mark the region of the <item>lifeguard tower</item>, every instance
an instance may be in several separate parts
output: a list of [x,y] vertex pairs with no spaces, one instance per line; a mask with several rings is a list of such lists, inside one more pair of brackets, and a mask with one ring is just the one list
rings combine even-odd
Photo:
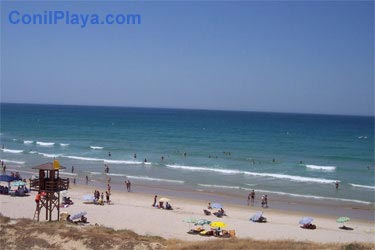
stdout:
[[39,179],[30,180],[30,190],[38,191],[42,194],[41,199],[39,203],[36,208],[34,215],[34,220],[36,216],[38,221],[40,217],[40,213],[44,207],[45,208],[46,214],[46,220],[52,221],[52,213],[55,208],[57,208],[57,220],[59,220],[60,214],[60,192],[69,188],[69,179],[64,179],[59,177],[59,169],[66,169],[65,167],[61,166],[56,159],[53,163],[49,162],[38,166],[32,167],[32,169],[39,169]]

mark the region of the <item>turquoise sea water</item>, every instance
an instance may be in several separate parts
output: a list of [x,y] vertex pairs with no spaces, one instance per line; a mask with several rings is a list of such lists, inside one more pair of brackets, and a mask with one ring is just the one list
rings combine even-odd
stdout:
[[[335,201],[344,201],[367,204],[375,202],[374,167],[374,117],[337,116],[269,113],[133,108],[41,105],[1,104],[1,144],[5,146],[0,153],[1,158],[9,169],[28,170],[35,165],[58,159],[60,163],[68,168],[65,173],[70,176],[75,175],[78,179],[88,175],[92,179],[103,177],[104,164],[109,165],[112,181],[122,183],[128,177],[135,183],[142,183],[152,185],[188,186],[198,190],[227,190],[245,192],[252,189],[270,194]],[[333,187],[336,180],[340,181],[340,186],[338,191]],[[75,165],[75,174],[70,174],[70,168]]]

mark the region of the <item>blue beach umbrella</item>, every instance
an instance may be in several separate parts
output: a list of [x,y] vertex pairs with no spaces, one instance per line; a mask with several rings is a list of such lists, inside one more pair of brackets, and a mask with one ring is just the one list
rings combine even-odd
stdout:
[[210,206],[213,208],[217,209],[221,209],[223,206],[219,203],[214,203]]
[[87,214],[87,212],[80,212],[78,213],[77,213],[73,215],[70,216],[70,219],[73,220],[80,219],[82,215],[83,216]]
[[204,219],[200,219],[196,221],[195,224],[195,225],[199,225],[202,226],[206,224],[208,225],[211,224],[211,221]]
[[83,200],[88,201],[92,201],[96,198],[92,195],[87,194],[89,195],[84,195],[83,198]]
[[263,213],[264,212],[258,211],[257,210],[256,214],[251,217],[250,220],[255,221],[257,221],[262,217]]
[[303,217],[299,222],[299,224],[303,225],[307,224],[311,224],[311,223],[313,220],[313,218],[309,217]]

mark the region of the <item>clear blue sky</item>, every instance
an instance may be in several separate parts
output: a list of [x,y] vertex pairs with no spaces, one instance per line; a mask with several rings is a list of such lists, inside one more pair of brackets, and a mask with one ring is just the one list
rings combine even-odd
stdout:
[[[374,2],[308,1],[294,2],[217,2],[213,1],[171,2],[88,2],[78,1],[54,3],[36,3],[7,1],[2,3],[1,56],[1,102],[101,105],[238,110],[313,113],[374,115]],[[141,13],[141,25],[102,25],[83,27],[69,25],[11,25],[7,16],[12,9],[25,13],[42,13],[46,10],[66,10],[77,13],[94,13],[102,15],[109,13]]]

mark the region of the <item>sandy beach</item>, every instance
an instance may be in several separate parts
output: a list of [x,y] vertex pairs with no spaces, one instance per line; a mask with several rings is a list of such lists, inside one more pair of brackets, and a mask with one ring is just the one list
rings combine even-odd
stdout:
[[[308,241],[325,243],[364,242],[375,243],[375,232],[373,222],[353,219],[345,224],[355,230],[350,231],[340,230],[339,225],[336,221],[336,217],[313,214],[307,214],[315,219],[313,223],[317,225],[317,230],[306,230],[299,227],[298,222],[302,217],[308,215],[298,212],[277,210],[269,208],[251,207],[227,204],[223,205],[228,216],[219,219],[213,215],[208,216],[204,215],[203,210],[208,204],[201,201],[168,196],[174,209],[174,211],[152,208],[153,196],[148,194],[114,190],[111,195],[112,205],[102,205],[84,204],[82,198],[86,194],[93,194],[95,187],[82,185],[73,185],[67,194],[73,200],[74,204],[65,208],[61,208],[59,212],[67,212],[71,214],[83,211],[87,212],[88,221],[93,225],[97,224],[116,229],[128,229],[142,235],[160,236],[167,239],[178,239],[192,241],[214,239],[186,233],[194,226],[182,221],[188,217],[197,218],[203,218],[213,221],[222,221],[228,225],[227,229],[235,230],[237,238],[251,238],[259,240],[279,240],[288,239],[298,241]],[[1,201],[0,212],[4,215],[13,218],[33,218],[35,207],[34,197],[37,192],[33,191],[30,196],[22,197],[0,196]],[[249,218],[257,211],[263,211],[268,222],[263,224],[250,222]],[[41,221],[44,221],[44,210],[41,214]],[[157,194],[159,198],[165,196],[161,193]],[[55,210],[53,219],[56,219],[57,212]]]

